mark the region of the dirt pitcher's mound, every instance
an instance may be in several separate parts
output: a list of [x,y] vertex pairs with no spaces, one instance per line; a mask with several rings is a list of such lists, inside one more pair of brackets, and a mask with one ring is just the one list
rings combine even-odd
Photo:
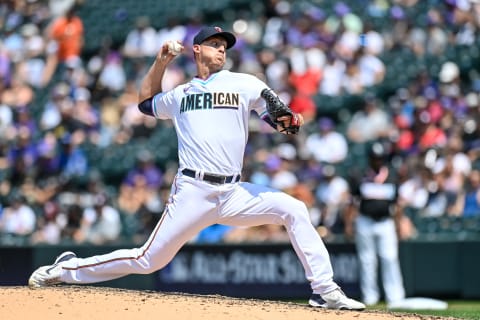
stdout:
[[160,319],[172,319],[177,320],[190,319],[194,320],[241,319],[275,320],[290,319],[308,320],[317,319],[328,320],[332,319],[339,320],[355,319],[360,320],[374,320],[393,319],[400,320],[439,319],[438,317],[432,318],[414,315],[396,314],[367,311],[360,312],[354,311],[334,311],[308,307],[307,305],[282,302],[230,298],[218,296],[207,296],[163,293],[159,292],[126,290],[98,287],[74,286],[60,286],[33,290],[26,287],[0,287],[0,315],[2,320],[36,319],[91,320],[97,319],[108,320],[127,319],[131,320]]

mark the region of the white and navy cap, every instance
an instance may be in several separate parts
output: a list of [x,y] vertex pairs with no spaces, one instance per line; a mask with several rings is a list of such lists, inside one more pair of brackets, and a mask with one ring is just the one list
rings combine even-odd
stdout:
[[197,34],[194,38],[193,41],[193,45],[198,44],[198,45],[202,43],[209,38],[213,36],[218,36],[222,37],[226,40],[227,44],[226,50],[232,47],[233,47],[236,42],[236,38],[232,33],[224,31],[219,27],[203,27]]

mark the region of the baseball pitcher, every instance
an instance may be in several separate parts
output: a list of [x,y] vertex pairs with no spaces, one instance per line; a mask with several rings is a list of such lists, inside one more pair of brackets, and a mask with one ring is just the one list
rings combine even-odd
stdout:
[[313,306],[334,309],[364,310],[365,305],[347,297],[333,280],[333,273],[329,255],[323,242],[311,223],[307,209],[304,203],[278,190],[242,181],[241,176],[244,151],[248,138],[248,120],[252,110],[273,127],[284,134],[296,134],[303,123],[303,118],[290,110],[266,84],[254,76],[223,70],[227,51],[237,42],[234,34],[222,30],[218,27],[204,27],[193,39],[193,52],[198,74],[188,82],[168,91],[162,90],[162,80],[168,64],[184,50],[180,42],[164,44],[141,84],[139,95],[139,110],[145,114],[161,119],[172,119],[178,138],[179,169],[172,185],[169,200],[161,219],[144,245],[138,248],[118,250],[107,254],[84,258],[77,257],[73,252],[66,252],[60,255],[53,265],[41,267],[34,272],[29,280],[30,287],[41,287],[59,283],[78,284],[101,282],[133,274],[145,274],[154,272],[166,266],[185,243],[203,229],[213,224],[221,224],[233,226],[256,226],[266,224],[280,224],[286,228],[294,248],[305,270],[306,278],[310,281],[313,294],[308,303]]

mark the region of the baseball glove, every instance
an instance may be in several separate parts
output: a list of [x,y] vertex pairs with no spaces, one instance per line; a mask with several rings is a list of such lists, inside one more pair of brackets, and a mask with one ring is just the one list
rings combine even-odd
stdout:
[[[297,134],[299,130],[300,126],[300,121],[298,115],[294,112],[283,102],[279,98],[272,90],[267,88],[261,91],[261,96],[266,102],[266,108],[271,121],[275,124],[281,128],[279,131],[286,134]],[[289,117],[289,120],[278,120],[284,117]]]

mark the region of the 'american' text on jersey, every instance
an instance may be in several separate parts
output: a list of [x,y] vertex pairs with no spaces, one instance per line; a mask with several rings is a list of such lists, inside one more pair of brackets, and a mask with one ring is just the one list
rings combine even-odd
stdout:
[[238,109],[239,103],[239,93],[225,92],[207,92],[203,93],[190,94],[182,98],[180,109],[180,113],[196,110],[215,109],[221,108],[222,109]]

